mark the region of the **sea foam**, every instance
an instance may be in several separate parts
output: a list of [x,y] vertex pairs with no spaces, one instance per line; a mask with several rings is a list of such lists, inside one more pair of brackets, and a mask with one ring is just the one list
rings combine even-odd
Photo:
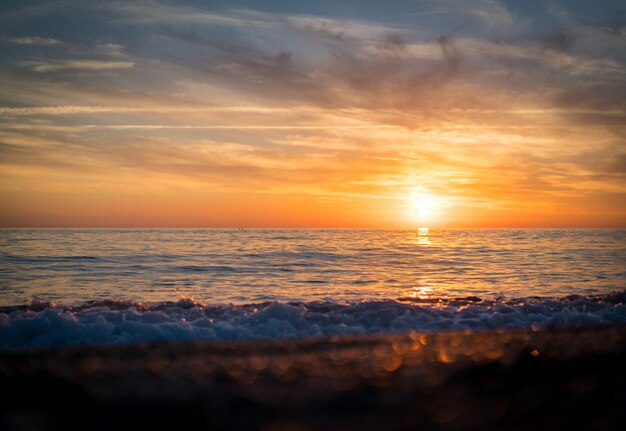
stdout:
[[153,342],[252,340],[403,332],[408,331],[481,330],[497,328],[540,327],[626,323],[626,290],[603,296],[587,297],[574,296],[552,299],[532,299],[509,301],[482,300],[478,298],[446,299],[433,304],[414,299],[337,303],[327,302],[291,303],[272,302],[244,305],[203,305],[187,297],[179,301],[148,304],[117,301],[94,301],[75,307],[37,302],[24,306],[0,308],[0,349],[9,349],[77,345]]

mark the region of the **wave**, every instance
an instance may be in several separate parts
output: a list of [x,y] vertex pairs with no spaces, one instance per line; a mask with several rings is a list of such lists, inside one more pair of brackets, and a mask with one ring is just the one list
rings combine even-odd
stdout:
[[124,301],[91,301],[78,306],[69,306],[47,302],[34,302],[29,305],[0,308],[0,349],[13,349],[76,345],[135,343],[146,342],[215,341],[250,340],[386,333],[413,331],[474,330],[528,327],[535,329],[545,327],[626,323],[626,290],[607,295],[587,296],[570,296],[562,298],[528,298],[509,301],[485,300],[478,297],[427,299],[403,298],[392,300],[339,303],[321,301],[301,303],[268,302],[244,305],[218,305],[202,304],[188,297],[178,301],[146,304]]

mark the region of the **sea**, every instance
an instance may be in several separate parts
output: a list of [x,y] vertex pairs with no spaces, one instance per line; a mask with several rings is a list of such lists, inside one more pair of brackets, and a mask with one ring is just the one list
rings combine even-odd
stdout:
[[117,343],[245,340],[335,336],[414,331],[481,330],[522,327],[533,328],[626,323],[626,229],[440,229],[419,228],[400,230],[312,229],[0,229],[0,349],[7,349]]

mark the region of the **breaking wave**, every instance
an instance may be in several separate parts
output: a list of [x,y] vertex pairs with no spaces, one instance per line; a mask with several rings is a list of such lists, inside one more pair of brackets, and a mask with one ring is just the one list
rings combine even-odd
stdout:
[[431,300],[400,298],[396,300],[368,301],[349,303],[320,302],[292,303],[271,302],[243,305],[203,305],[188,297],[178,301],[147,304],[118,301],[92,301],[79,306],[69,306],[37,302],[28,305],[0,308],[0,349],[10,349],[79,345],[157,342],[250,340],[370,334],[411,331],[474,330],[527,327],[533,328],[584,325],[626,323],[626,290],[607,295],[597,296],[570,296],[562,298],[530,298],[511,301],[483,300],[477,297]]

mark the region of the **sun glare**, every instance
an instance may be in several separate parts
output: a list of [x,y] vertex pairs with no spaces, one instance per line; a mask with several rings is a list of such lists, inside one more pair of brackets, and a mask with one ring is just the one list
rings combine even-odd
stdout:
[[419,194],[412,195],[409,199],[412,215],[413,218],[417,218],[421,221],[427,221],[432,219],[438,211],[437,199],[433,196],[427,193],[421,193]]
[[433,207],[433,201],[427,196],[422,196],[414,201],[414,206],[418,213],[420,217],[426,217],[430,215]]

